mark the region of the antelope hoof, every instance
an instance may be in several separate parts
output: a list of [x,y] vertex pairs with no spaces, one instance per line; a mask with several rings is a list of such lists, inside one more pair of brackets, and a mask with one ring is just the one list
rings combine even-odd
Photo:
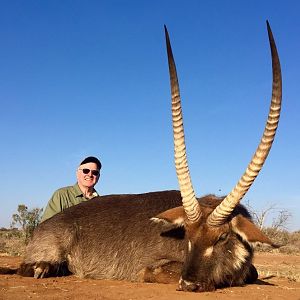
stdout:
[[42,263],[37,263],[34,268],[34,278],[36,278],[37,279],[46,277],[49,272],[50,268],[50,264],[49,263],[41,262]]

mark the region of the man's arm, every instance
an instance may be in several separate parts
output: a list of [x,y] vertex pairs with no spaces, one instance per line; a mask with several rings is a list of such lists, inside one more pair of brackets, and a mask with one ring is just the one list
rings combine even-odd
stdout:
[[48,203],[43,215],[41,219],[41,222],[43,222],[58,213],[62,211],[63,207],[62,209],[61,197],[59,191],[56,191],[51,198]]

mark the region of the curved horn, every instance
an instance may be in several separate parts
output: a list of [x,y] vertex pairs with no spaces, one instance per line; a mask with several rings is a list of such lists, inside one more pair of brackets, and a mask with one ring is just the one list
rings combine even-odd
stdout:
[[189,172],[186,151],[183,123],[180,94],[176,68],[170,43],[168,32],[166,27],[164,25],[165,31],[168,59],[170,79],[171,88],[172,106],[173,133],[174,139],[174,147],[175,163],[176,171],[181,193],[183,206],[186,214],[190,222],[196,222],[200,219],[201,213],[199,204],[195,196]]
[[267,22],[267,27],[271,51],[272,57],[273,84],[272,89],[272,96],[268,118],[262,138],[258,147],[254,155],[245,172],[234,188],[220,204],[216,207],[207,220],[208,224],[212,226],[218,226],[224,223],[229,216],[249,189],[262,167],[267,157],[272,145],[278,124],[280,115],[282,95],[282,83],[280,63],[275,43],[269,23]]

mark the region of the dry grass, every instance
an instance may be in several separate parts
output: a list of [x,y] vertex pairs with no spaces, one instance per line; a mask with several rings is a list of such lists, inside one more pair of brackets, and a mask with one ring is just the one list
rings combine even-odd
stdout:
[[292,281],[299,282],[300,282],[300,277],[299,270],[295,270],[295,269],[291,267],[286,270],[273,270],[265,269],[265,267],[261,267],[256,265],[257,270],[260,278],[267,278],[271,277],[286,278]]
[[2,255],[4,254],[12,256],[20,256],[24,254],[25,250],[25,236],[21,231],[14,229],[9,229],[1,228],[0,231],[0,252]]
[[275,244],[280,246],[279,248],[275,249],[272,248],[268,246],[262,245],[260,245],[256,246],[255,250],[261,252],[269,252],[276,253],[289,254],[293,254],[300,255],[300,231],[296,231],[291,233],[285,230],[276,230],[272,228],[267,228],[263,229],[263,231],[273,242]]

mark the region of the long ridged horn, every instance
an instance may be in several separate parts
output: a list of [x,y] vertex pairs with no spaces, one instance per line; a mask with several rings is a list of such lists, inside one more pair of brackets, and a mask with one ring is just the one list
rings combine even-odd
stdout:
[[201,216],[201,212],[200,207],[195,195],[190,176],[187,159],[182,114],[180,94],[177,73],[172,51],[168,32],[166,26],[164,26],[165,30],[166,43],[167,49],[169,69],[171,90],[172,106],[173,133],[174,139],[174,148],[175,164],[178,182],[179,183],[182,199],[183,206],[186,214],[189,221],[193,223],[198,221]]
[[214,210],[209,217],[207,221],[210,226],[218,226],[224,223],[249,189],[262,167],[267,157],[272,145],[274,139],[280,116],[282,95],[282,83],[280,63],[277,51],[276,46],[270,26],[267,20],[267,26],[272,58],[272,68],[273,76],[272,95],[269,113],[267,121],[263,135],[254,155],[245,172],[234,188],[220,204]]

